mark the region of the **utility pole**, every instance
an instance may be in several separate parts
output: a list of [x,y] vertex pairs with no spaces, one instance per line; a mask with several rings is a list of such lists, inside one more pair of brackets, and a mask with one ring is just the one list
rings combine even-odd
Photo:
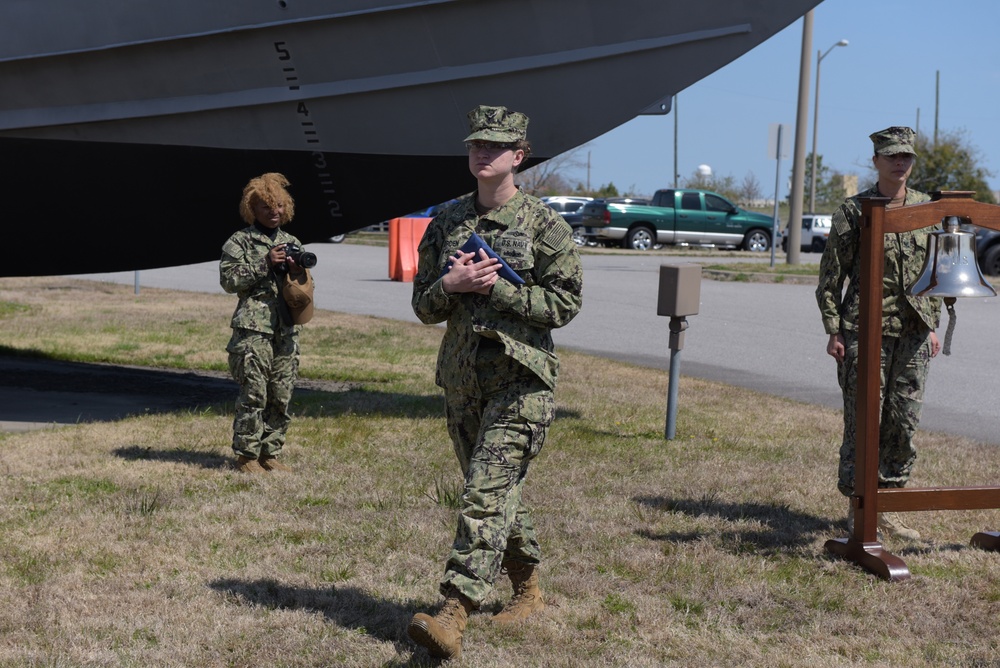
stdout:
[[678,178],[679,180],[678,166],[678,109],[677,111],[678,96],[674,94],[672,107],[674,118],[674,142],[673,185],[674,189],[678,188]]
[[806,129],[808,110],[808,95],[810,87],[810,73],[812,46],[813,18],[813,10],[809,10],[803,18],[803,25],[798,98],[793,155],[793,165],[789,220],[786,226],[789,236],[786,258],[788,264],[799,264],[804,180]]
[[939,69],[936,73],[935,109],[934,125],[933,144],[934,149],[937,149],[938,139],[938,128],[939,106],[940,75]]

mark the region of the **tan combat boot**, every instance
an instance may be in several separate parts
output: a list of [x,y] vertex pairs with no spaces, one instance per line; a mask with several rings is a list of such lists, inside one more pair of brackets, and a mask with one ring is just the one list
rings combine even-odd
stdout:
[[507,572],[513,587],[513,597],[503,609],[492,618],[498,623],[510,623],[522,621],[532,614],[541,611],[545,606],[539,586],[539,575],[537,566],[514,560],[504,560],[501,570]]
[[243,473],[254,474],[264,474],[266,471],[255,458],[247,457],[240,455],[235,465],[236,470]]
[[274,456],[269,456],[261,455],[258,462],[262,468],[268,471],[278,471],[289,472],[293,470],[292,468],[278,461],[278,459]]
[[468,615],[475,607],[472,601],[451,587],[448,591],[443,608],[434,616],[423,613],[415,614],[408,627],[408,635],[418,644],[426,648],[432,657],[442,659],[453,659],[461,656],[463,634],[466,627]]
[[915,541],[920,539],[920,534],[915,530],[905,525],[902,521],[897,513],[889,512],[885,512],[878,515],[878,528],[883,531],[887,535]]

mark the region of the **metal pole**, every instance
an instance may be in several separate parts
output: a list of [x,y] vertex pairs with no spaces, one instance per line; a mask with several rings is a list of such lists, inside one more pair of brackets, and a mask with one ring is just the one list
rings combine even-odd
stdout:
[[812,142],[810,184],[809,213],[815,213],[815,198],[817,174],[817,154],[818,116],[820,84],[820,67],[822,59],[822,55],[817,50],[817,61],[814,104],[813,135]]
[[665,436],[667,440],[674,440],[676,429],[677,401],[678,395],[679,373],[681,350],[672,350],[670,359],[667,416],[665,432]]
[[773,269],[775,265],[775,241],[777,238],[777,233],[779,226],[779,194],[780,172],[782,145],[782,126],[780,123],[777,130],[776,173],[774,205],[773,226],[771,250],[771,260],[770,265]]
[[936,73],[935,100],[934,130],[933,139],[933,146],[936,150],[938,143],[938,129],[939,107],[940,74],[939,69]]
[[838,46],[848,46],[848,40],[840,40],[829,48],[824,54],[817,50],[817,61],[815,91],[812,147],[811,162],[809,213],[815,213],[815,196],[817,176],[817,150],[818,118],[820,83],[820,67],[822,59]]
[[678,115],[677,106],[678,96],[674,94],[672,109],[673,107],[674,121],[674,159],[673,170],[674,174],[673,183],[675,190],[678,186],[679,173],[678,172]]
[[138,269],[134,273],[134,294],[139,296],[140,292],[140,273]]
[[669,324],[670,335],[669,346],[671,350],[670,367],[669,371],[670,375],[668,393],[667,416],[665,430],[665,439],[673,440],[676,430],[677,399],[678,395],[679,376],[680,354],[683,347],[683,335],[688,326],[686,317],[678,316],[671,316]]

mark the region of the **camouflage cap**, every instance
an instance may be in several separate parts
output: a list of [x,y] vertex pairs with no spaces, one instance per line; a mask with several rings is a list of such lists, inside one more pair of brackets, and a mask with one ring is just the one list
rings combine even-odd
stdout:
[[504,143],[509,143],[525,139],[527,126],[529,119],[525,114],[518,112],[513,112],[502,106],[492,106],[480,105],[468,113],[471,134],[465,138],[466,142],[475,140]]
[[870,139],[873,141],[875,154],[884,155],[893,155],[901,153],[917,154],[914,147],[915,133],[911,128],[903,126],[893,126],[870,135]]

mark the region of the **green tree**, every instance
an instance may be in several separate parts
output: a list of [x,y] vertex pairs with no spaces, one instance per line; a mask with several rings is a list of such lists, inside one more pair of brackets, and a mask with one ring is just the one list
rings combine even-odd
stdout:
[[592,191],[591,196],[598,198],[619,197],[620,195],[616,186],[610,181],[607,185],[603,184],[596,190]]
[[994,175],[980,164],[979,150],[969,140],[964,130],[939,132],[936,147],[933,141],[922,133],[918,134],[916,145],[918,156],[907,185],[924,192],[930,192],[942,190],[975,191],[974,200],[989,203],[996,202],[987,180]]
[[[814,213],[832,212],[841,204],[848,195],[844,186],[844,174],[828,167],[823,164],[823,158],[822,154],[816,154],[816,167],[817,177],[814,206]],[[812,154],[808,153],[805,159],[805,172],[803,198],[803,206],[808,208],[811,193],[812,171]]]

